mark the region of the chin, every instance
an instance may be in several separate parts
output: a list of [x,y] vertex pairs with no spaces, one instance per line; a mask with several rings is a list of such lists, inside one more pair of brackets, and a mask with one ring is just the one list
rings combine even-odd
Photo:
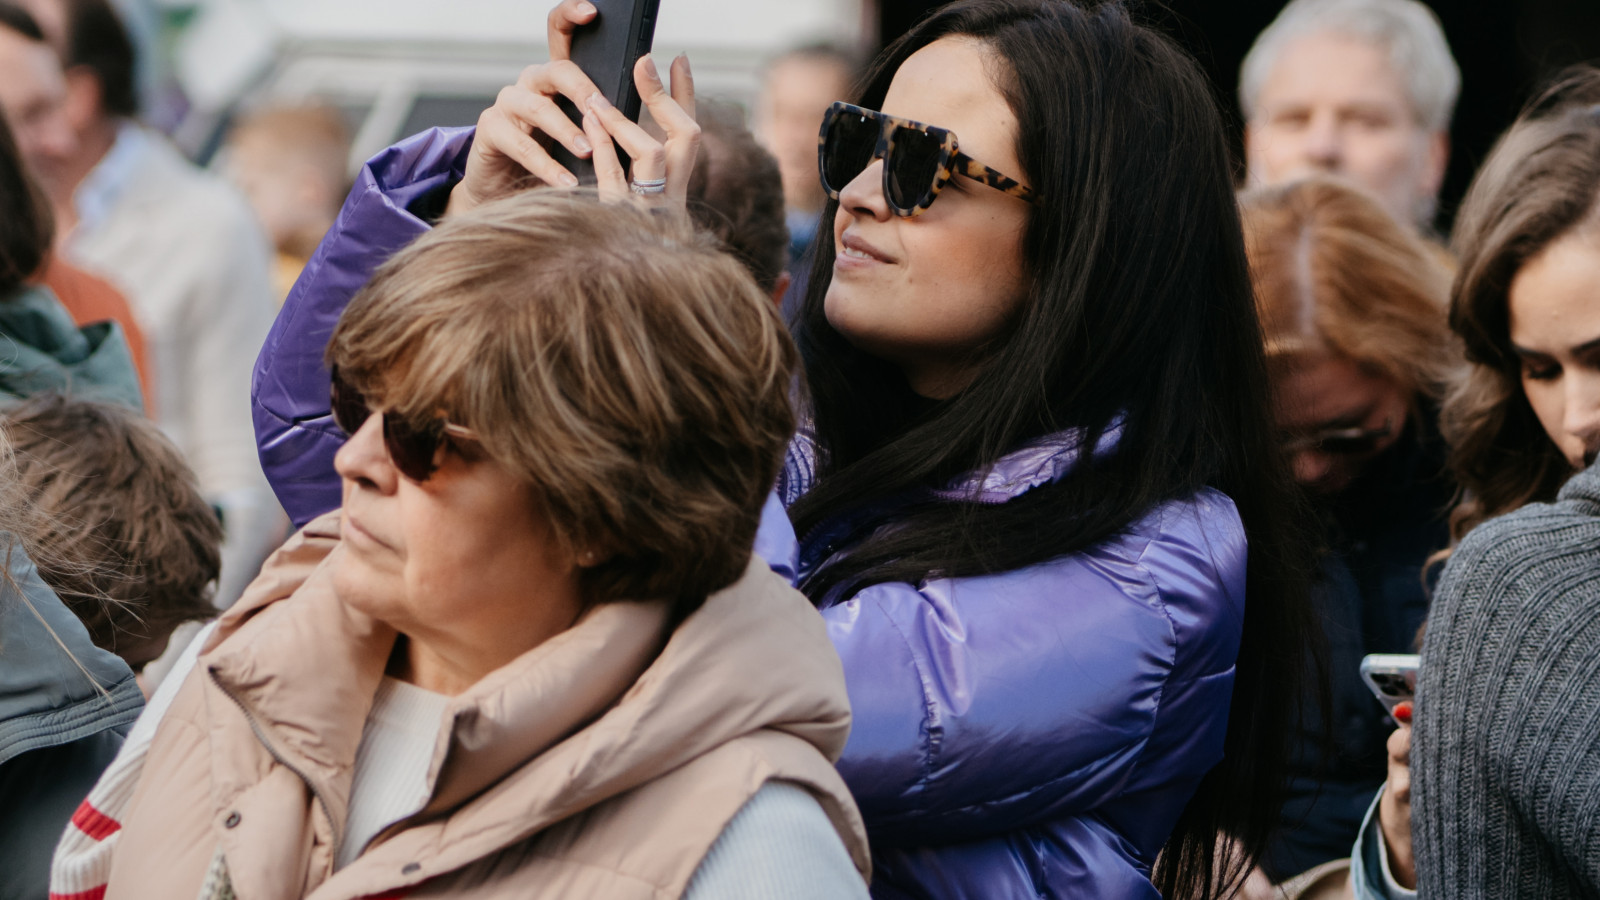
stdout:
[[379,619],[385,619],[383,598],[388,592],[382,589],[382,578],[355,553],[346,552],[341,554],[332,576],[335,593],[345,605]]

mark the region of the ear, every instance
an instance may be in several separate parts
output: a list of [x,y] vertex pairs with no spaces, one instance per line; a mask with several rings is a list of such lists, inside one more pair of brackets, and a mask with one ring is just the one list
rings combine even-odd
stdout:
[[67,119],[75,132],[81,135],[104,116],[103,99],[103,88],[98,78],[88,67],[79,65],[68,68],[63,72],[68,89],[64,108]]
[[775,282],[771,295],[773,302],[781,308],[783,301],[788,289],[792,282],[792,277],[788,271],[783,271],[779,275]]

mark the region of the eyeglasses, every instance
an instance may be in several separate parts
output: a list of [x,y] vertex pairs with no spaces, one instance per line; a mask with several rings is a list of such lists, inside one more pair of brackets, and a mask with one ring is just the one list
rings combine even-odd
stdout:
[[[469,440],[478,440],[477,433],[465,427],[451,423],[441,417],[420,428],[398,417],[380,413],[384,445],[396,468],[407,477],[418,482],[426,481],[437,469],[436,458],[440,444],[449,436]],[[336,424],[349,436],[353,436],[373,412],[365,396],[341,378],[336,365],[332,370],[330,397],[332,415]]]
[[1358,427],[1327,429],[1287,440],[1283,444],[1284,450],[1291,454],[1310,450],[1341,456],[1360,456],[1369,454],[1378,449],[1379,444],[1392,434],[1393,424],[1392,419],[1386,419],[1382,425],[1374,428],[1364,428]]
[[956,135],[950,130],[835,101],[825,115],[819,138],[819,167],[823,189],[836,201],[843,189],[877,159],[883,158],[883,193],[895,215],[905,217],[916,216],[929,208],[944,185],[957,173],[1031,203],[1038,196],[1030,188],[960,152]]

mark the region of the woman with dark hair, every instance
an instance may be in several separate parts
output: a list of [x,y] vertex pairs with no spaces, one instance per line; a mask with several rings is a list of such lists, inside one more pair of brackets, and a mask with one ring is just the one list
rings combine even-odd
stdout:
[[[801,540],[797,552],[783,517],[769,514],[756,546],[777,570],[793,573],[826,620],[846,673],[854,715],[852,737],[839,764],[873,836],[877,897],[1212,897],[1224,895],[1262,848],[1279,806],[1287,746],[1310,654],[1300,519],[1271,424],[1266,373],[1221,124],[1209,86],[1193,60],[1114,3],[1087,9],[1059,0],[974,0],[941,8],[883,54],[855,105],[836,105],[824,130],[820,159],[830,202],[799,326],[810,422],[790,449],[778,489]],[[313,469],[327,442],[315,377],[297,363],[383,251],[449,215],[536,179],[557,184],[569,177],[528,134],[539,130],[581,156],[591,146],[552,102],[561,93],[582,106],[594,88],[565,61],[527,70],[471,132],[422,135],[376,157],[279,319],[257,375],[258,388],[295,394],[292,428],[257,416],[276,453],[303,447],[308,462],[285,488],[310,491],[329,476]],[[680,196],[693,145],[683,137],[628,150],[666,180],[633,188]],[[571,0],[551,15],[556,56],[593,9]]]
[[1600,667],[1593,649],[1600,644],[1600,473],[1594,465],[1600,447],[1600,215],[1600,69],[1585,65],[1567,72],[1528,105],[1476,175],[1458,214],[1453,244],[1461,263],[1452,292],[1450,324],[1466,344],[1470,372],[1444,403],[1442,422],[1465,495],[1451,521],[1457,544],[1444,567],[1430,613],[1418,681],[1414,736],[1403,728],[1392,743],[1389,781],[1355,851],[1358,897],[1592,897],[1600,892],[1600,841],[1594,829],[1600,794]]

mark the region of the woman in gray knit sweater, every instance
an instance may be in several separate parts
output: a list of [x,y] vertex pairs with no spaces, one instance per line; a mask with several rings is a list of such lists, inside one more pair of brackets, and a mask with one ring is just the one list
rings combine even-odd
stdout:
[[1352,877],[1358,898],[1407,896],[1474,899],[1600,897],[1600,465],[1600,289],[1600,69],[1572,69],[1525,110],[1479,172],[1459,214],[1454,245],[1462,263],[1452,296],[1451,324],[1466,344],[1471,372],[1443,411],[1454,467],[1469,496],[1453,517],[1459,543],[1442,573],[1424,641],[1413,747],[1409,751],[1410,808],[1406,805],[1405,735],[1390,743],[1396,755],[1389,796],[1380,800],[1356,848]]

